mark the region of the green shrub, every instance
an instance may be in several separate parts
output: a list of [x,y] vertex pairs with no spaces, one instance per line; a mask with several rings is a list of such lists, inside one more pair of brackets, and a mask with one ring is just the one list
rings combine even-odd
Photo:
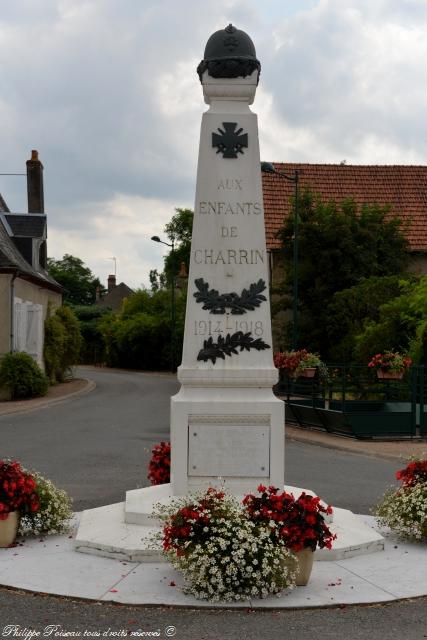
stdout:
[[77,317],[79,325],[82,341],[80,349],[79,362],[86,364],[93,364],[104,363],[106,358],[105,351],[105,344],[103,336],[100,329],[100,322],[107,316],[111,316],[111,310],[95,305],[83,306],[74,307],[73,311]]
[[64,350],[65,338],[65,328],[57,316],[54,315],[47,318],[45,322],[44,355],[45,368],[47,376],[52,384],[55,384],[61,377],[61,357]]
[[63,382],[67,373],[71,375],[71,365],[78,363],[81,341],[81,337],[78,319],[69,307],[61,307],[56,310],[54,314],[48,316],[45,322],[44,358],[46,373],[51,383]]
[[[120,313],[106,316],[99,322],[98,327],[103,337],[106,351],[106,362],[108,366],[153,370],[165,370],[171,368],[171,291],[163,290],[151,294],[143,290],[134,293],[124,304]],[[182,348],[186,300],[186,294],[180,294],[175,297],[175,364],[179,364]]]
[[45,395],[48,389],[49,383],[47,378],[37,364],[29,354],[22,352],[16,352],[4,355],[0,360],[0,386],[6,389],[10,394],[12,399],[20,399],[36,397]]
[[80,331],[78,319],[73,311],[69,307],[63,306],[57,309],[55,314],[63,325],[65,332],[65,338],[63,346],[63,351],[61,361],[61,366],[63,374],[71,369],[71,366],[78,363],[80,350],[82,339]]

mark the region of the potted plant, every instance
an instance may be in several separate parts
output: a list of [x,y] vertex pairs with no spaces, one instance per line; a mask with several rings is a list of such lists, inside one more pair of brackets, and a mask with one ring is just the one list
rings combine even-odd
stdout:
[[372,357],[368,365],[369,368],[376,369],[378,379],[402,379],[403,376],[412,364],[412,359],[409,357],[398,352],[386,351],[383,353],[379,353]]
[[283,566],[283,558],[293,558],[281,537],[271,537],[269,524],[255,521],[249,517],[246,508],[231,495],[211,487],[205,491],[173,499],[168,505],[162,504],[155,505],[154,517],[163,521],[162,531],[154,535],[153,544],[162,546],[163,552],[175,568],[181,572],[186,581],[184,592],[212,602],[245,600],[256,597],[264,598],[271,594],[277,594],[295,585],[295,570],[293,566]]
[[402,483],[397,489],[393,488],[386,492],[379,504],[375,508],[374,512],[380,525],[388,527],[401,538],[416,541],[427,542],[427,459],[414,459],[403,469],[396,472],[396,478]]
[[269,527],[272,540],[282,540],[286,547],[296,555],[297,563],[296,586],[303,586],[307,584],[310,577],[313,563],[313,553],[318,545],[321,548],[331,548],[336,535],[332,534],[325,521],[324,516],[332,514],[332,508],[328,506],[323,506],[319,497],[310,495],[303,492],[296,500],[292,493],[280,492],[278,488],[259,485],[258,490],[259,495],[248,494],[243,498],[243,503],[247,510],[250,518],[257,524],[261,523]]
[[323,377],[327,376],[327,370],[320,358],[318,354],[309,352],[305,349],[294,351],[278,352],[274,354],[274,363],[277,368],[285,371],[288,376],[295,379],[299,377],[313,378],[318,370],[322,378]]
[[0,547],[7,547],[13,544],[17,535],[40,534],[50,534],[63,533],[68,530],[70,520],[72,516],[71,500],[65,491],[57,488],[49,479],[45,478],[38,472],[30,472],[24,469],[18,461],[0,460]]
[[7,547],[13,544],[17,534],[21,515],[33,514],[39,510],[40,504],[36,489],[36,484],[31,474],[23,470],[19,462],[15,461],[0,460],[0,547]]

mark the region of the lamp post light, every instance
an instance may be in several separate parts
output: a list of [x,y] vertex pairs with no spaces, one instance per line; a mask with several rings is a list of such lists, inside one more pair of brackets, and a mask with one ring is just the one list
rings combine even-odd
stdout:
[[171,280],[171,370],[173,374],[175,371],[175,332],[176,334],[175,325],[176,324],[175,317],[175,279],[174,262],[173,264],[174,256],[174,250],[175,246],[173,237],[171,243],[168,243],[162,240],[157,236],[152,236],[151,240],[165,245],[171,248],[172,261]]
[[293,254],[293,294],[292,317],[293,324],[292,329],[292,349],[295,350],[298,348],[298,221],[298,206],[299,184],[299,176],[300,172],[295,168],[293,175],[289,175],[277,170],[272,163],[261,162],[261,171],[268,173],[272,173],[294,184],[294,214],[293,223],[294,231]]

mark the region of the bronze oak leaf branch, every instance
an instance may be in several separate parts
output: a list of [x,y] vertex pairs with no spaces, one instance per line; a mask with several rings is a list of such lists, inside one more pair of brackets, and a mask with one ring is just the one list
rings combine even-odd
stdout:
[[260,306],[263,301],[266,301],[266,297],[262,293],[266,288],[266,283],[262,278],[257,282],[250,285],[248,290],[244,288],[240,296],[235,292],[223,294],[214,289],[209,289],[209,285],[203,278],[195,279],[197,291],[193,294],[197,303],[202,303],[204,311],[208,309],[211,314],[226,314],[226,309],[230,309],[232,315],[241,315]]
[[239,331],[231,335],[229,333],[225,338],[221,336],[218,337],[218,341],[214,343],[212,336],[205,340],[202,348],[199,352],[197,359],[198,361],[202,360],[206,362],[210,359],[215,365],[217,358],[225,359],[225,356],[231,356],[239,353],[238,348],[240,348],[240,352],[254,349],[258,351],[264,350],[271,347],[260,338],[254,339],[249,332],[245,333]]

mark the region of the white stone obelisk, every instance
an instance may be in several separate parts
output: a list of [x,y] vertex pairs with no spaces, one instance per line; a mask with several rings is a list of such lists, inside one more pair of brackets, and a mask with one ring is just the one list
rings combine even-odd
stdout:
[[[257,118],[249,106],[254,101],[260,69],[252,42],[246,34],[230,26],[212,35],[205,50],[205,70],[199,68],[205,102],[210,106],[202,118],[182,364],[177,371],[181,389],[171,400],[171,436],[172,452],[171,489],[173,494],[184,494],[193,489],[218,483],[218,478],[223,479],[229,489],[238,494],[255,489],[259,483],[282,486],[284,481],[284,403],[275,397],[271,389],[278,377],[273,362],[268,276]],[[258,64],[250,73],[246,75],[248,60]]]
[[[272,385],[277,381],[277,371],[273,365],[267,264],[258,139],[257,116],[248,108],[254,99],[260,67],[250,36],[230,26],[213,34],[206,45],[205,58],[198,68],[208,109],[202,120],[183,356],[178,372],[181,388],[171,401],[171,433],[172,455],[171,483],[127,491],[125,503],[92,509],[83,513],[75,543],[76,550],[136,562],[164,559],[152,548],[153,504],[168,504],[173,495],[183,495],[192,490],[225,482],[228,489],[237,495],[256,490],[259,483],[282,487],[284,483],[284,403],[273,396]],[[383,549],[383,538],[346,509],[337,509],[334,518],[338,539],[332,552],[325,549],[315,552],[323,560],[335,560]],[[303,489],[288,487],[297,496]]]

